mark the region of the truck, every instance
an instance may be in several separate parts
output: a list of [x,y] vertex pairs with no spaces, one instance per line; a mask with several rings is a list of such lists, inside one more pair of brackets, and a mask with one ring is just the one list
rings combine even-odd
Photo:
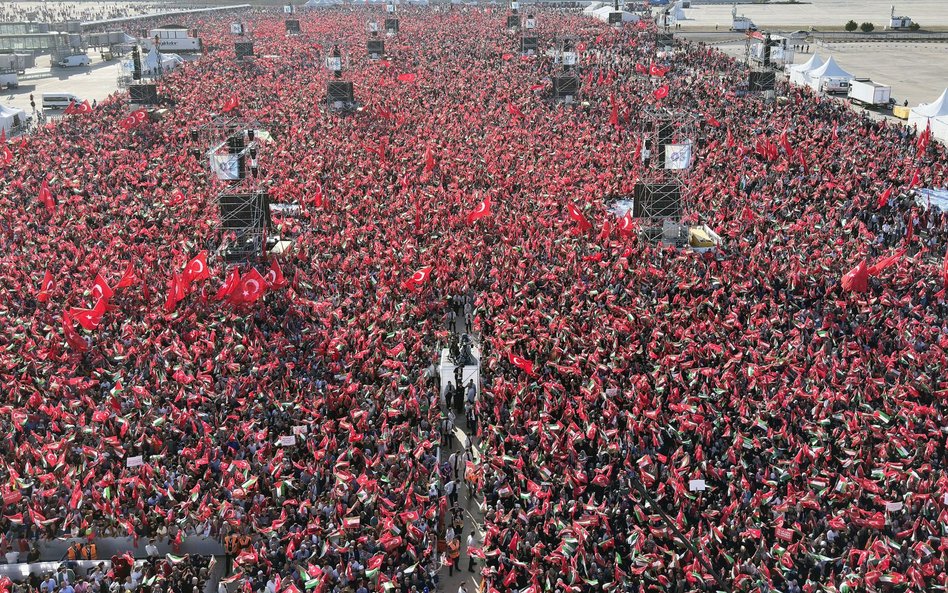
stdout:
[[731,31],[740,32],[756,31],[758,29],[751,19],[742,15],[738,17],[737,13],[736,4],[734,4],[732,8],[732,22]]
[[69,55],[64,57],[57,62],[58,66],[63,67],[72,67],[89,66],[91,62],[90,58],[84,54],[75,54],[73,55]]
[[891,86],[874,82],[867,78],[857,78],[851,81],[848,93],[848,97],[854,102],[865,106],[874,107],[886,106],[890,103],[891,97]]
[[0,88],[5,87],[9,89],[13,89],[18,87],[18,74],[14,71],[0,71]]
[[146,50],[150,50],[157,45],[159,52],[197,52],[201,51],[201,40],[197,38],[195,32],[191,31],[184,27],[176,25],[167,25],[150,30],[148,39],[142,39],[142,45]]

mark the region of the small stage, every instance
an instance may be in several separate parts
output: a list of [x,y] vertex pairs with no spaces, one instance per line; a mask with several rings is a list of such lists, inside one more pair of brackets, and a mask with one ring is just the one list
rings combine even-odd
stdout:
[[[455,365],[452,359],[448,348],[442,349],[440,365],[440,392],[442,404],[446,404],[445,397],[447,389],[448,383],[455,383]],[[462,384],[466,386],[469,381],[473,380],[478,392],[477,394],[478,398],[480,394],[480,367],[481,355],[479,347],[476,344],[471,347],[471,352],[477,361],[476,365],[467,365],[462,368]]]

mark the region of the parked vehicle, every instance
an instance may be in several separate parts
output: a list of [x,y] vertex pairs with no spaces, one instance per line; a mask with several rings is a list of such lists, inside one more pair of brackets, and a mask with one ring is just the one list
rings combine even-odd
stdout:
[[868,106],[875,106],[879,107],[889,105],[891,97],[891,87],[887,85],[876,83],[869,79],[865,78],[857,78],[852,81],[848,92],[848,96],[853,102]]
[[42,109],[64,109],[70,105],[70,103],[80,104],[82,100],[74,94],[68,93],[42,93]]
[[12,71],[0,73],[0,88],[5,87],[11,89],[18,87],[18,76],[16,72]]
[[61,67],[73,67],[88,66],[91,64],[91,60],[87,55],[81,54],[70,55],[61,59],[57,64]]

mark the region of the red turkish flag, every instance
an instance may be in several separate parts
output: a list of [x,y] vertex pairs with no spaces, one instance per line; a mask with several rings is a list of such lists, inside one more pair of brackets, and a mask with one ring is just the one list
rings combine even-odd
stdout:
[[70,115],[74,114],[78,112],[76,103],[74,101],[70,101],[70,103],[65,109],[63,113],[65,115]]
[[234,305],[248,304],[252,304],[262,297],[266,290],[266,281],[262,275],[253,267],[250,272],[244,275],[239,281],[235,289],[228,299]]
[[404,289],[413,290],[421,286],[426,283],[430,276],[433,268],[432,266],[427,266],[418,270],[406,281],[402,285]]
[[103,300],[99,300],[92,309],[70,308],[68,311],[69,316],[79,323],[82,327],[88,330],[95,330],[99,325],[106,309],[106,302]]
[[115,288],[118,289],[126,288],[132,286],[137,279],[135,275],[134,267],[133,262],[129,261],[121,279]]
[[844,290],[855,292],[866,292],[868,289],[868,284],[869,274],[865,258],[858,265],[847,273],[842,279],[841,283]]
[[46,207],[50,214],[55,213],[55,202],[50,191],[47,180],[43,180],[39,193],[39,199]]
[[522,370],[530,376],[535,376],[533,369],[533,362],[509,352],[508,355],[509,362]]
[[273,289],[279,289],[287,285],[287,281],[286,281],[281,268],[277,260],[273,258],[270,263],[270,268],[264,276],[264,278],[268,286]]
[[946,254],[943,264],[943,268],[942,272],[943,276],[943,288],[948,291],[948,251]]
[[635,63],[635,69],[636,73],[640,74],[644,74],[649,70],[642,64],[637,63],[636,65]]
[[432,149],[430,145],[426,147],[425,158],[425,164],[424,173],[431,173],[435,166],[435,162]]
[[503,53],[502,56],[503,61],[508,61],[512,59],[514,57],[513,54],[509,53]]
[[210,273],[207,264],[207,259],[208,251],[202,251],[188,263],[183,272],[182,277],[185,289],[193,282],[210,278]]
[[523,119],[524,115],[520,109],[515,105],[512,102],[508,101],[508,111],[511,116]]
[[88,100],[84,100],[83,103],[78,106],[75,110],[76,113],[82,114],[86,114],[90,113],[94,110]]
[[324,201],[323,189],[321,183],[317,182],[316,185],[316,189],[314,195],[314,204],[317,209],[323,207]]
[[669,89],[668,85],[662,85],[655,90],[653,94],[656,100],[660,100],[666,98],[669,93]]
[[214,296],[214,300],[220,301],[230,296],[236,288],[240,282],[240,277],[238,269],[235,266],[231,271],[224,283]]
[[631,214],[631,209],[620,219],[618,227],[621,235],[630,235],[635,232],[636,228],[635,222]]
[[222,109],[223,113],[228,113],[238,108],[240,104],[239,98],[237,94],[231,96],[224,105]]
[[36,296],[38,301],[44,303],[48,302],[49,298],[49,293],[54,287],[53,280],[51,272],[47,269],[45,272],[44,277],[41,283],[40,288]]
[[656,77],[664,77],[669,69],[660,66],[656,64],[651,64],[649,71],[650,75]]
[[399,74],[397,78],[399,82],[410,83],[414,83],[416,79],[416,73],[403,73]]
[[6,145],[6,139],[5,130],[0,130],[0,164],[7,165],[11,163],[13,159],[13,153],[11,149]]
[[169,283],[168,292],[164,305],[164,310],[167,314],[173,312],[177,304],[183,297],[182,279],[176,272],[172,277]]
[[705,119],[707,123],[711,126],[716,128],[720,127],[721,123],[708,113],[705,114]]
[[577,207],[572,204],[568,204],[568,212],[569,218],[577,222],[580,231],[585,231],[591,229],[592,225]]
[[96,302],[103,300],[107,303],[114,295],[114,291],[109,286],[106,280],[97,272],[95,279],[94,284],[91,290],[91,295]]
[[489,197],[487,197],[478,204],[476,208],[467,215],[467,223],[470,224],[481,218],[487,217],[492,215],[490,207],[491,206]]
[[786,130],[784,130],[779,137],[779,141],[781,145],[785,151],[787,155],[788,159],[792,159],[794,152],[792,147],[789,142]]
[[82,338],[75,329],[73,325],[74,320],[68,311],[63,311],[63,324],[64,336],[68,344],[75,350],[81,352],[85,352],[88,348],[88,344]]
[[891,185],[881,194],[877,201],[877,209],[880,209],[886,206],[891,195],[893,191]]
[[901,258],[905,251],[904,249],[900,249],[891,255],[883,258],[868,268],[868,274],[875,277],[888,267],[895,263]]
[[619,126],[619,115],[617,103],[614,94],[610,94],[611,110],[609,122],[611,125],[618,128]]

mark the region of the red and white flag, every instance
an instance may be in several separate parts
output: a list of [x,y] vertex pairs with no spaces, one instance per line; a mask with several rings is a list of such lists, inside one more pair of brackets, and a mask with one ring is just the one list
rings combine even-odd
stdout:
[[229,297],[229,301],[233,304],[238,305],[252,304],[261,298],[264,294],[266,290],[266,281],[262,275],[253,267],[250,272],[241,277],[235,289]]
[[467,215],[467,223],[471,224],[482,218],[492,216],[490,198],[486,196],[476,207],[476,208]]
[[523,371],[530,376],[535,376],[533,369],[533,362],[509,352],[508,356],[509,362]]
[[135,274],[133,262],[129,261],[121,279],[115,288],[118,289],[126,288],[132,286],[137,279]]
[[572,203],[568,205],[568,212],[569,218],[576,222],[580,231],[586,231],[592,228],[592,225],[577,207]]
[[841,283],[844,290],[854,292],[866,292],[868,288],[869,273],[865,258],[858,265],[843,276]]
[[187,290],[191,283],[201,280],[205,280],[211,277],[207,264],[207,259],[208,251],[202,251],[190,261],[189,261],[184,270],[182,276],[185,290]]
[[109,286],[107,281],[97,272],[91,292],[91,295],[96,302],[103,301],[107,304],[110,299],[114,296],[114,291]]
[[403,288],[410,290],[414,290],[420,287],[426,283],[430,277],[433,267],[431,266],[426,266],[414,272],[411,277],[402,284]]
[[270,268],[264,276],[264,278],[268,286],[272,289],[279,289],[287,285],[287,281],[286,281],[279,263],[276,259],[272,259],[270,263]]
[[50,291],[54,288],[54,284],[51,272],[47,269],[45,272],[44,277],[41,283],[39,291],[37,293],[36,297],[39,302],[45,303],[49,301]]
[[80,324],[84,328],[91,331],[97,329],[106,310],[106,302],[103,300],[99,300],[92,309],[70,308],[68,311],[68,315]]
[[668,68],[663,67],[653,63],[650,65],[649,74],[655,77],[663,77],[668,73]]
[[239,96],[235,94],[230,97],[223,106],[222,110],[224,113],[228,113],[238,108],[240,104]]
[[669,93],[669,89],[668,85],[662,85],[655,90],[653,94],[656,100],[660,100],[666,98]]
[[224,283],[214,296],[214,300],[221,301],[229,297],[236,289],[240,282],[240,276],[239,271],[235,266],[231,271]]
[[49,188],[47,180],[43,180],[39,193],[39,199],[45,206],[51,215],[55,212],[55,201]]

